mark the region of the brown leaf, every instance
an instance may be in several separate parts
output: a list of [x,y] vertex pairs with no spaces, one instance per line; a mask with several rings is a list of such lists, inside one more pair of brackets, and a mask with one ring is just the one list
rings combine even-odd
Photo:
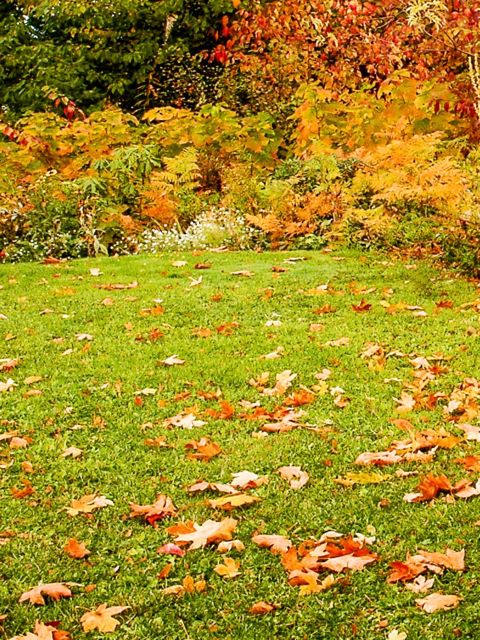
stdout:
[[291,488],[296,490],[301,488],[306,485],[309,479],[309,475],[299,467],[293,466],[282,466],[277,471],[283,479],[287,480]]
[[278,605],[277,605],[263,601],[259,601],[250,607],[249,612],[252,615],[264,615],[270,613],[278,608]]
[[91,551],[87,549],[84,543],[77,541],[74,537],[67,542],[63,549],[71,558],[81,559],[91,554]]
[[[237,521],[232,518],[226,518],[219,522],[211,520],[207,520],[201,525],[193,524],[193,530],[176,536],[175,541],[178,544],[185,544],[190,543],[189,550],[205,547],[207,544],[220,542],[224,540],[232,540],[232,534],[236,527]],[[169,529],[170,534],[173,529]]]
[[370,310],[372,306],[369,302],[368,304],[363,298],[360,303],[356,305],[352,304],[352,307],[353,311],[360,313],[362,312],[366,312]]
[[[56,627],[50,625],[46,625],[41,622],[36,621],[33,634],[29,632],[25,635],[12,637],[11,640],[71,640],[71,637],[69,633],[65,631],[57,630]],[[0,617],[0,623],[2,618]]]
[[168,496],[161,494],[157,495],[155,503],[148,505],[139,505],[134,503],[130,503],[130,517],[133,518],[139,517],[144,519],[148,523],[153,526],[155,526],[157,521],[166,517],[171,517],[176,516],[177,512],[172,500]]
[[445,595],[438,593],[434,593],[424,598],[415,600],[418,607],[429,613],[440,611],[449,610],[457,607],[462,598],[455,595]]
[[104,496],[100,496],[96,494],[90,494],[85,496],[84,496],[78,500],[72,500],[70,508],[67,508],[68,515],[75,516],[81,513],[92,513],[94,510],[108,506],[113,504],[113,502]]
[[226,557],[223,564],[219,564],[213,569],[217,574],[227,579],[233,578],[241,574],[239,570],[240,563],[231,558]]
[[20,596],[19,601],[21,603],[27,601],[33,604],[40,605],[45,605],[44,595],[54,600],[57,601],[63,598],[71,597],[72,593],[67,585],[71,586],[76,583],[50,583],[44,584],[40,583],[39,585],[24,593]]
[[254,473],[245,470],[237,473],[233,474],[233,479],[230,484],[234,488],[243,490],[247,489],[256,488],[260,486],[268,483],[268,478],[265,476],[261,476],[261,477]]
[[283,536],[274,534],[270,535],[260,534],[256,534],[252,536],[252,541],[260,547],[265,548],[269,548],[272,553],[278,554],[282,554],[287,552],[292,546],[292,542],[287,538]]
[[105,604],[100,604],[96,610],[87,612],[81,617],[80,621],[85,632],[96,630],[106,633],[113,632],[120,623],[113,617],[131,608],[127,606],[115,606],[109,607]]
[[216,499],[208,500],[208,504],[213,508],[218,509],[218,508],[223,509],[228,511],[238,507],[246,506],[254,503],[260,501],[259,497],[239,493],[241,494],[230,495],[220,498]]
[[198,441],[193,440],[185,444],[185,449],[194,451],[188,454],[188,458],[191,459],[207,461],[221,453],[222,451],[219,445],[205,437],[203,437]]

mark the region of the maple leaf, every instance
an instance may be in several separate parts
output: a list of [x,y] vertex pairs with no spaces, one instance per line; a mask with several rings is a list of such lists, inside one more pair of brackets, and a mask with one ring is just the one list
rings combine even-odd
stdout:
[[261,477],[254,473],[245,470],[240,472],[233,474],[233,479],[230,484],[234,488],[243,490],[252,488],[256,488],[260,486],[268,483],[268,478],[264,476]]
[[394,451],[381,451],[379,452],[365,452],[359,455],[355,460],[355,464],[360,465],[368,466],[369,465],[375,465],[379,466],[395,464],[401,462],[403,459],[403,457]]
[[67,542],[63,549],[71,558],[81,559],[91,554],[91,551],[87,549],[86,545],[84,543],[77,541],[74,537]]
[[66,448],[61,454],[61,457],[65,457],[63,458],[69,457],[76,458],[80,457],[83,453],[83,450],[73,446]]
[[57,601],[63,598],[71,597],[73,592],[67,587],[76,585],[76,583],[50,583],[44,584],[40,583],[39,585],[25,592],[20,596],[19,601],[21,603],[27,601],[33,604],[40,605],[45,605],[44,595],[54,600]]
[[408,557],[406,562],[395,561],[389,564],[392,570],[387,580],[389,583],[402,582],[407,582],[415,578],[425,571],[425,567],[423,563],[414,561]]
[[350,487],[356,484],[377,484],[385,481],[391,476],[387,475],[384,475],[372,472],[370,473],[364,472],[356,473],[348,472],[344,478],[335,478],[333,481],[344,486]]
[[226,553],[234,550],[240,553],[245,550],[245,546],[242,541],[238,540],[232,540],[228,541],[223,541],[218,544],[217,551],[220,553]]
[[90,494],[84,496],[78,500],[72,500],[70,508],[67,508],[68,515],[75,516],[81,513],[91,513],[97,509],[113,505],[113,502],[104,496],[99,496],[96,494]]
[[81,618],[80,621],[85,632],[96,630],[106,633],[113,632],[120,623],[113,617],[131,608],[127,606],[113,606],[109,607],[105,604],[100,604],[96,610],[86,612]]
[[435,578],[426,579],[424,575],[419,575],[413,582],[409,583],[405,583],[405,587],[409,590],[415,593],[424,593],[430,590],[433,586]]
[[185,361],[180,359],[175,353],[174,355],[168,357],[159,363],[168,366],[182,365],[186,362]]
[[480,441],[480,427],[474,426],[470,424],[466,423],[456,424],[456,426],[463,431],[467,440]]
[[219,445],[205,437],[203,437],[198,441],[193,440],[186,443],[184,447],[188,450],[192,450],[194,451],[188,454],[188,458],[198,460],[207,461],[220,454],[222,450]]
[[14,390],[14,388],[18,386],[13,379],[9,378],[5,381],[7,382],[1,382],[0,380],[0,393],[6,392],[10,392]]
[[416,562],[422,562],[430,568],[433,565],[457,571],[465,571],[465,550],[463,550],[456,552],[448,548],[445,553],[431,552],[421,550],[411,559]]
[[237,524],[237,520],[230,518],[226,518],[221,521],[206,520],[202,525],[193,524],[193,531],[186,533],[182,533],[175,538],[175,543],[184,544],[190,543],[189,550],[201,548],[210,543],[217,543],[226,540],[231,540],[233,531],[235,530]]
[[264,395],[271,396],[283,395],[286,391],[291,385],[293,380],[297,377],[297,374],[293,373],[290,370],[286,370],[276,375],[276,383],[274,389],[264,389],[263,392]]
[[249,613],[252,615],[264,615],[272,612],[278,609],[278,605],[272,603],[268,603],[264,601],[260,601],[250,606]]
[[350,341],[350,337],[343,337],[338,339],[325,342],[325,346],[331,346],[336,347],[345,346],[349,345]]
[[245,277],[253,277],[255,274],[252,272],[248,270],[238,270],[240,271],[231,272],[231,275]]
[[261,501],[259,497],[239,493],[234,495],[228,495],[224,497],[216,499],[208,500],[208,503],[212,508],[228,510],[238,507],[247,506],[256,502]]
[[193,427],[197,427],[204,426],[206,423],[200,420],[197,420],[196,416],[192,413],[180,413],[172,417],[165,419],[162,426],[168,427],[172,426],[187,429],[192,429]]
[[192,485],[187,488],[188,493],[200,493],[206,491],[217,491],[221,493],[237,494],[239,492],[234,487],[228,484],[216,483],[211,483],[204,481],[198,481]]
[[163,595],[173,595],[182,596],[186,593],[193,593],[197,592],[200,593],[206,590],[207,586],[205,580],[201,580],[196,582],[194,580],[191,576],[186,576],[180,585],[173,585],[162,590]]
[[272,553],[277,554],[282,554],[287,552],[292,546],[292,542],[287,538],[283,536],[274,534],[269,535],[263,534],[256,534],[252,536],[252,541],[260,547],[265,548],[269,548]]
[[42,624],[42,622],[36,621],[33,633],[29,632],[25,635],[12,637],[10,640],[70,640],[71,637],[69,633],[65,631],[59,631],[54,626]]
[[157,549],[157,553],[161,554],[174,555],[181,557],[185,555],[186,551],[182,549],[179,546],[172,543],[167,543]]
[[157,521],[166,517],[175,516],[177,512],[172,500],[168,496],[161,494],[157,495],[155,503],[148,505],[139,505],[134,503],[130,503],[130,517],[133,518],[138,517],[142,518],[153,527]]
[[281,466],[277,471],[283,479],[287,480],[289,484],[292,489],[299,489],[306,485],[309,479],[309,475],[299,467],[293,466]]
[[369,303],[362,299],[359,304],[356,305],[352,304],[352,310],[359,313],[368,311],[372,308],[372,304]]
[[219,575],[226,579],[230,579],[240,575],[241,572],[239,570],[240,563],[231,558],[226,557],[223,564],[219,564],[214,567],[214,571]]
[[374,553],[366,553],[363,555],[348,554],[337,557],[327,559],[321,563],[322,567],[338,573],[346,569],[357,571],[362,570],[369,564],[377,561],[378,555]]
[[418,607],[428,613],[432,613],[439,611],[449,610],[457,607],[462,598],[455,595],[445,595],[438,593],[434,593],[424,598],[415,600]]

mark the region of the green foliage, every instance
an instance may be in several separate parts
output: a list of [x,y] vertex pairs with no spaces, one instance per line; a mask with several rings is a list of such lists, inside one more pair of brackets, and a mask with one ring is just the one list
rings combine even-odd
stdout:
[[[21,115],[28,111],[43,109],[47,103],[43,87],[54,87],[60,92],[71,97],[85,110],[97,109],[108,100],[129,109],[142,109],[151,104],[169,104],[182,100],[188,105],[212,99],[216,76],[223,70],[221,65],[213,65],[199,56],[192,65],[192,56],[215,45],[211,35],[221,16],[233,9],[230,0],[162,0],[115,0],[78,1],[64,0],[6,0],[0,14],[0,58],[2,62],[2,83],[0,89],[0,104],[5,106],[11,115]],[[192,85],[196,89],[188,99],[189,89]],[[211,77],[211,81],[203,81],[203,75]]]

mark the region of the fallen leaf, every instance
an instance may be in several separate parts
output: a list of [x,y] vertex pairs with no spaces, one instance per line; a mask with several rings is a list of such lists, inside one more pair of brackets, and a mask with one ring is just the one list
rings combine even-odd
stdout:
[[75,516],[81,513],[91,513],[97,509],[113,505],[113,502],[104,496],[100,496],[96,494],[91,494],[84,496],[78,500],[72,500],[70,508],[67,508],[68,515]]
[[260,547],[265,548],[269,548],[272,553],[277,554],[282,554],[287,552],[292,546],[292,542],[287,538],[283,536],[274,534],[270,535],[262,534],[256,534],[252,536],[252,541]]
[[243,490],[247,489],[256,488],[260,486],[268,483],[268,478],[264,476],[261,477],[254,473],[247,471],[242,471],[237,473],[233,474],[233,479],[230,483],[231,486],[237,489],[241,489]]
[[170,356],[160,362],[160,364],[162,364],[166,366],[183,365],[186,361],[182,360],[175,354],[175,355]]
[[183,557],[186,552],[182,548],[175,544],[171,543],[167,543],[157,549],[157,553],[161,554],[174,555],[179,557]]
[[72,596],[72,592],[67,585],[71,586],[76,583],[50,583],[44,584],[40,583],[39,585],[25,592],[20,596],[19,601],[21,603],[27,601],[33,604],[40,605],[45,605],[44,595],[56,601],[60,600],[62,598],[67,598]]
[[87,549],[86,545],[82,542],[77,541],[75,538],[71,538],[63,548],[67,555],[73,558],[77,559],[81,559],[91,554],[91,551]]
[[296,490],[301,488],[306,485],[309,479],[309,475],[299,467],[293,466],[281,466],[277,471],[283,479],[287,480],[291,488]]
[[177,512],[172,500],[168,496],[161,494],[157,495],[155,503],[148,505],[140,505],[133,503],[129,503],[130,511],[129,517],[134,518],[142,518],[150,525],[155,526],[157,521],[169,517],[176,516]]
[[191,576],[186,576],[183,580],[181,585],[173,585],[162,590],[163,595],[171,595],[182,596],[186,593],[193,593],[197,592],[200,593],[206,590],[207,586],[205,580],[201,580],[196,582],[194,580]]
[[184,447],[188,450],[192,450],[192,452],[188,454],[188,459],[207,461],[221,453],[222,451],[219,445],[205,437],[202,437],[199,441],[193,440],[186,443]]
[[232,518],[226,518],[221,521],[206,520],[202,525],[193,524],[193,531],[186,533],[182,533],[175,538],[175,543],[186,544],[190,543],[189,550],[205,547],[207,544],[220,542],[224,540],[232,540],[232,534],[236,527],[237,521]]
[[415,600],[418,607],[429,613],[433,613],[437,611],[443,611],[452,609],[457,607],[462,598],[455,595],[445,595],[438,593],[434,593],[424,598]]
[[[25,635],[19,636],[15,636],[9,640],[71,640],[71,636],[68,632],[59,630],[54,626],[44,624],[36,620],[33,633],[29,632]],[[0,623],[2,619],[0,615]]]
[[277,605],[263,601],[261,601],[254,604],[250,607],[249,612],[252,615],[264,615],[276,610],[278,607]]
[[126,610],[131,608],[127,606],[115,606],[109,607],[105,604],[100,604],[96,610],[86,612],[80,619],[84,631],[87,632],[95,630],[106,633],[114,632],[117,626],[120,624],[114,617]]
[[77,458],[83,455],[83,450],[73,446],[66,448],[61,454],[61,457],[65,457],[64,458],[68,457]]
[[231,272],[231,275],[245,277],[253,277],[255,274],[252,272],[248,270],[238,270],[240,271]]
[[229,552],[233,550],[240,553],[245,550],[245,546],[242,541],[238,540],[231,540],[229,541],[223,541],[218,544],[217,551],[220,553],[225,553]]
[[223,564],[219,564],[214,567],[214,571],[219,575],[226,579],[230,579],[240,575],[241,572],[239,570],[240,563],[231,558],[226,557]]
[[430,590],[433,586],[435,578],[426,579],[424,575],[419,575],[413,582],[409,583],[404,583],[406,588],[414,593],[424,593]]
[[218,509],[231,510],[237,507],[247,506],[259,501],[261,501],[259,497],[239,493],[241,494],[230,495],[220,498],[216,499],[208,500],[208,504],[213,508]]

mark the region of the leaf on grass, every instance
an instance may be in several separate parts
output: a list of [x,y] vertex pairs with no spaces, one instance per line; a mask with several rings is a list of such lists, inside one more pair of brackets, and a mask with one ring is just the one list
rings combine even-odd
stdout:
[[[211,543],[217,543],[226,540],[231,540],[233,532],[237,524],[237,520],[230,518],[226,518],[219,522],[211,520],[205,521],[202,525],[192,524],[193,531],[189,531],[176,536],[174,541],[178,544],[186,544],[190,543],[189,550],[202,548]],[[172,526],[168,531],[172,533],[174,529]],[[183,526],[187,529],[189,524]]]
[[252,615],[265,615],[270,613],[278,609],[278,605],[272,603],[268,603],[264,601],[260,601],[250,606],[249,613]]
[[214,571],[219,575],[226,579],[230,579],[240,575],[241,572],[239,570],[240,562],[234,560],[234,559],[226,557],[223,564],[219,564],[214,567]]
[[211,483],[204,481],[198,481],[192,485],[187,488],[188,493],[201,493],[207,491],[214,491],[222,493],[236,494],[239,492],[234,487],[228,484],[216,483]]
[[409,583],[404,583],[406,588],[414,593],[424,593],[430,590],[433,586],[435,578],[426,579],[424,575],[419,575],[413,582]]
[[25,635],[19,636],[15,636],[10,640],[71,640],[71,636],[68,632],[59,630],[55,627],[50,625],[46,625],[36,620],[33,632],[29,632]]
[[175,353],[174,355],[168,357],[159,363],[168,366],[182,365],[186,362],[185,361],[180,359]]
[[66,448],[61,454],[61,457],[70,457],[74,458],[74,459],[79,457],[83,454],[83,450],[73,446]]
[[260,547],[263,548],[269,548],[272,553],[277,554],[282,554],[287,552],[292,546],[292,542],[287,538],[283,536],[274,534],[269,535],[263,534],[256,534],[252,536],[252,541]]
[[276,375],[276,383],[274,388],[270,389],[264,388],[262,394],[269,396],[276,396],[283,395],[291,385],[293,380],[297,377],[297,373],[293,373],[289,370],[286,370]]
[[470,424],[464,423],[455,425],[463,431],[467,440],[480,441],[480,427],[474,426]]
[[218,544],[217,551],[220,553],[225,553],[229,552],[233,550],[240,553],[245,550],[245,546],[241,540],[235,539],[236,540],[223,541]]
[[306,485],[309,479],[309,475],[299,467],[295,466],[281,466],[277,471],[283,479],[287,480],[291,488],[297,490],[301,488]]
[[77,340],[80,341],[91,341],[93,340],[93,336],[91,334],[85,333],[78,333],[76,334],[75,335]]
[[228,511],[238,507],[241,507],[250,505],[261,500],[259,497],[249,495],[245,494],[235,494],[216,499],[208,500],[208,504],[213,508],[226,510]]
[[396,464],[403,461],[403,457],[394,451],[381,451],[379,452],[365,452],[359,455],[355,460],[355,464],[367,466],[370,465],[382,466],[387,465]]
[[179,557],[183,557],[186,552],[182,548],[175,544],[171,543],[166,543],[157,549],[157,553],[162,554],[170,555],[174,555]]
[[104,496],[100,496],[96,494],[90,494],[84,496],[78,500],[72,500],[70,508],[67,508],[68,515],[75,516],[81,513],[89,514],[90,513],[97,509],[113,505],[113,502]]
[[138,282],[134,281],[128,284],[116,284],[109,283],[107,284],[95,285],[96,288],[104,290],[120,290],[133,289],[138,287]]
[[127,606],[115,606],[109,607],[105,604],[100,604],[96,610],[87,612],[81,617],[80,621],[85,632],[96,630],[106,633],[113,632],[120,623],[113,617],[131,608]]
[[369,553],[367,552],[363,555],[349,554],[331,558],[322,562],[322,567],[338,573],[346,569],[354,571],[359,571],[364,569],[369,564],[377,561],[378,557],[376,553]]
[[186,593],[201,593],[205,591],[207,587],[205,580],[196,581],[190,576],[186,576],[180,585],[173,585],[162,590],[163,595],[173,595],[182,596]]
[[140,505],[133,503],[129,503],[130,511],[129,517],[134,518],[142,518],[150,525],[155,526],[156,522],[167,517],[171,517],[176,516],[177,512],[172,500],[168,496],[161,494],[157,495],[155,503],[148,505]]
[[372,472],[362,472],[356,473],[352,472],[348,472],[343,478],[335,478],[334,481],[335,482],[342,485],[347,487],[351,487],[357,484],[365,485],[368,484],[377,484],[385,481],[391,477],[388,475],[383,475],[378,473]]
[[268,478],[265,476],[259,476],[256,474],[245,470],[240,472],[233,474],[233,478],[230,484],[234,488],[243,490],[247,489],[256,488],[260,486],[268,483]]
[[352,310],[358,313],[365,312],[369,311],[372,307],[372,304],[369,303],[362,299],[359,304],[356,305],[352,304]]
[[480,472],[480,457],[475,455],[471,455],[460,459],[456,459],[455,462],[464,466],[465,470],[471,471]]
[[44,596],[51,598],[53,600],[57,601],[63,598],[67,598],[72,596],[72,592],[69,588],[77,583],[50,583],[44,584],[40,583],[39,585],[25,592],[20,596],[19,601],[21,603],[27,601],[33,604],[45,606],[45,601]]
[[457,607],[462,598],[455,595],[446,595],[438,593],[434,593],[424,598],[415,600],[418,607],[429,613],[433,613],[437,611],[443,611],[452,609]]
[[248,270],[238,270],[240,271],[231,272],[231,275],[245,277],[253,277],[255,274],[252,272]]
[[184,445],[187,450],[193,450],[188,455],[188,459],[207,461],[220,454],[222,450],[219,445],[205,437],[202,437],[199,441],[191,440]]
[[67,555],[75,559],[81,559],[91,554],[91,551],[87,549],[86,545],[82,542],[80,542],[74,538],[71,538],[63,548]]
[[350,337],[343,337],[338,339],[325,342],[325,346],[329,346],[336,347],[345,346],[349,345],[350,341]]
[[178,427],[186,429],[192,429],[193,427],[197,427],[204,426],[206,423],[200,420],[197,420],[196,416],[192,413],[181,413],[169,418],[168,418],[163,421],[163,427]]

